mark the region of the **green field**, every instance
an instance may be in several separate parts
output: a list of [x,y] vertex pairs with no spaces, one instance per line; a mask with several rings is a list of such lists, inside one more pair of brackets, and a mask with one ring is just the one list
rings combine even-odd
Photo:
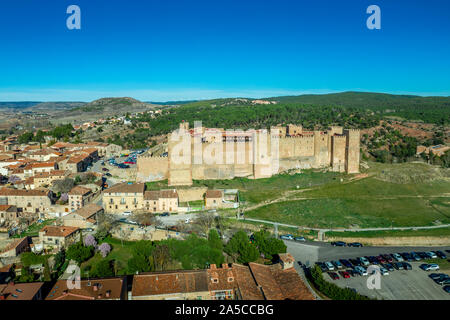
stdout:
[[[266,205],[247,212],[246,216],[248,217],[308,227],[326,228],[351,227],[363,228],[372,227],[428,226],[437,223],[450,224],[450,182],[445,178],[438,177],[429,181],[404,183],[396,183],[379,180],[379,175],[386,175],[386,170],[395,170],[395,166],[389,165],[384,167],[376,164],[370,173],[374,176],[364,179],[340,183],[331,183],[296,194],[291,194],[285,201]],[[410,176],[423,172],[424,165],[407,164]]]
[[[274,176],[270,178],[260,179],[236,178],[228,180],[193,180],[193,187],[206,187],[210,189],[239,189],[240,200],[250,203],[257,203],[268,200],[275,199],[283,192],[293,190],[302,189],[319,186],[327,184],[331,185],[339,183],[341,178],[348,179],[347,175],[333,172],[321,172],[317,170],[307,170],[298,174],[282,174]],[[165,181],[151,182],[147,183],[147,190],[156,190],[168,188],[166,179]]]
[[[102,241],[111,244],[112,250],[105,259],[109,261],[114,261],[117,269],[117,275],[124,275],[128,274],[127,267],[127,263],[130,258],[132,258],[132,248],[136,242],[130,241],[123,241],[123,246],[120,240],[109,237]],[[83,278],[87,276],[87,271],[89,270],[102,259],[103,259],[100,253],[96,253],[92,258],[87,261],[82,263],[81,267],[82,273]]]

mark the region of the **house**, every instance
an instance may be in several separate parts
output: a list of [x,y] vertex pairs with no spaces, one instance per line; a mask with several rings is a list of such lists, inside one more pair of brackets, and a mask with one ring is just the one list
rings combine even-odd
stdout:
[[45,213],[49,212],[52,204],[51,197],[51,191],[47,190],[22,190],[7,188],[0,188],[0,204],[6,204],[15,206],[24,212],[33,213]]
[[90,228],[94,228],[96,222],[96,218],[97,214],[101,213],[104,211],[102,207],[98,205],[94,204],[89,204],[69,214],[62,217],[61,221],[64,226],[77,227],[83,229]]
[[12,242],[5,248],[0,252],[0,258],[7,258],[16,257],[20,255],[21,253],[25,252],[30,251],[29,239],[28,237],[24,237],[24,238],[19,239]]
[[208,209],[214,209],[221,208],[223,200],[223,191],[221,190],[207,190],[205,194],[205,207]]
[[103,205],[105,212],[110,213],[120,213],[126,211],[131,211],[141,209],[143,208],[144,192],[145,188],[145,184],[141,183],[135,184],[122,183],[114,186],[104,191],[103,196]]
[[46,300],[127,300],[127,277],[121,277],[119,278],[106,278],[102,279],[80,280],[80,288],[68,288],[68,280],[61,280],[57,281],[47,297]]
[[0,285],[0,300],[6,300],[10,301],[19,300],[43,300],[42,289],[44,284],[43,282],[25,283],[17,283],[11,282],[7,284]]
[[133,278],[133,283],[131,295],[133,300],[209,300],[210,298],[208,283],[208,275],[206,270],[185,270],[183,271],[172,271],[148,273],[136,275]]
[[91,189],[80,186],[76,186],[70,190],[68,194],[68,202],[69,210],[72,212],[83,207],[84,206],[92,199],[93,195],[92,191]]
[[237,264],[223,264],[219,269],[215,264],[211,264],[209,269],[203,270],[185,270],[147,273],[134,275],[131,296],[131,300],[263,300],[311,300],[315,299],[294,268],[291,254],[280,255],[280,263],[272,265],[264,265],[250,262],[248,266]]
[[178,194],[175,188],[170,190],[149,191],[145,191],[144,196],[144,209],[150,212],[178,212],[179,198]]
[[4,221],[11,222],[11,221],[18,222],[19,218],[19,213],[17,207],[12,205],[2,205],[4,204],[0,205],[0,222]]
[[56,170],[57,166],[56,162],[42,162],[40,163],[32,163],[25,166],[24,169],[25,177],[29,177],[34,176],[38,173],[46,172],[50,172]]
[[62,226],[51,226],[49,225],[42,228],[39,232],[39,240],[42,245],[44,250],[52,251],[54,249],[60,249],[68,246],[79,240],[80,230],[78,227]]
[[36,189],[37,188],[44,186],[51,186],[53,182],[58,180],[62,180],[67,176],[69,175],[69,172],[62,170],[52,170],[54,171],[38,173],[33,177],[34,181],[34,185]]

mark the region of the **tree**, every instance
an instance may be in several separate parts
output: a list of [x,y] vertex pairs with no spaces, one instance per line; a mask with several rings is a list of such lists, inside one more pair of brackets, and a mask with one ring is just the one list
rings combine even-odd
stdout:
[[91,275],[94,277],[102,278],[114,276],[114,272],[113,267],[111,263],[112,262],[105,259],[102,259],[94,266],[92,272],[91,270]]
[[85,247],[82,242],[78,242],[68,247],[66,254],[67,259],[76,261],[79,265],[93,256],[93,247]]
[[146,272],[151,271],[151,267],[149,261],[145,256],[138,254],[132,257],[132,258],[128,260],[128,270],[133,273],[142,272]]
[[259,255],[258,249],[254,245],[250,243],[249,239],[244,231],[240,231],[236,232],[225,247],[225,252],[227,253],[240,263],[246,263],[255,261],[258,259]]
[[87,247],[92,246],[90,247],[97,248],[97,242],[95,238],[95,237],[90,234],[88,235],[84,238],[84,245]]
[[209,231],[208,238],[208,243],[210,247],[218,250],[223,251],[223,244],[221,239],[220,238],[219,234],[216,229],[212,229]]
[[111,250],[111,246],[107,243],[102,243],[98,248],[98,249],[100,252],[103,258],[104,258],[109,254]]
[[265,231],[258,231],[253,234],[254,243],[258,249],[260,253],[264,255],[265,258],[272,259],[274,255],[281,253],[285,253],[287,248],[283,241],[275,238],[271,236],[269,232]]
[[62,193],[60,194],[68,193],[74,187],[75,183],[73,179],[69,178],[65,178],[63,179],[54,181],[51,188],[51,191],[55,193]]
[[154,249],[152,253],[152,258],[155,270],[163,270],[170,261],[171,257],[168,245],[162,244],[158,244]]
[[209,229],[211,229],[214,225],[215,221],[215,217],[214,213],[207,212],[207,213],[201,215],[196,219],[193,222],[193,224],[199,227],[200,229],[205,235],[208,234]]

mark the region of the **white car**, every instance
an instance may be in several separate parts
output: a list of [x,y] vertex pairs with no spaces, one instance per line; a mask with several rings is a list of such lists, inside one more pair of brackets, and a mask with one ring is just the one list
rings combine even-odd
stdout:
[[380,268],[380,273],[383,275],[389,275],[389,273],[387,269],[383,267]]
[[335,266],[330,262],[325,262],[325,266],[327,267],[329,271],[333,271],[335,270]]
[[191,219],[190,218],[186,218],[188,219],[185,219],[185,223],[187,224],[191,223]]
[[438,258],[435,252],[429,251],[431,252],[426,252],[426,255],[431,258],[434,259]]
[[420,266],[423,270],[428,271],[438,271],[440,269],[439,266],[440,265],[434,264],[424,264]]
[[132,212],[130,211],[127,211],[123,212],[123,214],[124,215],[128,216],[132,214]]
[[364,257],[361,257],[359,258],[361,263],[365,266],[367,266],[371,263]]
[[396,260],[399,262],[403,262],[404,260],[400,254],[396,253],[392,254],[392,255],[395,259]]

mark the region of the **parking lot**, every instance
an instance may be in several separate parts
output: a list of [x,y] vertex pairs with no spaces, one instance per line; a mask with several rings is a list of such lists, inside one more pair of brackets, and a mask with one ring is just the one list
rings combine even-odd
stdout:
[[420,262],[410,262],[413,270],[397,270],[389,272],[389,275],[381,276],[380,285],[380,289],[369,289],[367,285],[368,276],[357,276],[346,279],[340,276],[339,280],[332,280],[328,274],[324,274],[325,279],[343,288],[352,288],[361,294],[373,298],[389,300],[450,300],[450,295],[444,291],[442,286],[437,284],[427,276],[433,272],[425,272],[419,268]]
[[[367,285],[368,276],[352,276],[349,278],[344,278],[339,273],[339,279],[333,281],[327,273],[324,273],[324,278],[329,281],[343,288],[352,288],[361,294],[373,298],[389,300],[450,300],[450,294],[446,293],[441,286],[428,277],[432,273],[445,273],[450,274],[449,270],[434,271],[428,272],[422,270],[418,267],[424,262],[418,261],[416,262],[408,262],[412,265],[412,270],[398,270],[390,271],[388,275],[381,276],[380,289],[369,289]],[[376,247],[368,246],[359,248],[351,247],[332,247],[330,243],[306,241],[306,242],[284,241],[287,246],[287,251],[293,255],[296,260],[307,266],[312,266],[317,262],[333,261],[343,259],[349,259],[367,256],[377,256],[381,254],[390,254],[400,252],[417,252],[435,251],[439,250],[449,254],[446,250],[450,250],[450,247]],[[300,268],[296,265],[296,269],[300,272]],[[348,269],[344,267],[344,271]]]

